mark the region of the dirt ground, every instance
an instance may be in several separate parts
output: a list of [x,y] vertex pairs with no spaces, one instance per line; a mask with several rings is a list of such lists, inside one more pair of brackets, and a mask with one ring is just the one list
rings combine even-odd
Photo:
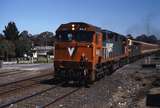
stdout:
[[[160,86],[160,70],[156,68],[143,68],[142,65],[146,61],[146,57],[133,63],[129,64],[126,65],[114,72],[112,75],[106,76],[102,79],[98,81],[97,81],[92,85],[90,85],[90,88],[82,88],[78,91],[66,97],[55,103],[50,105],[49,108],[151,108],[153,107],[146,106],[146,95],[150,89],[155,87]],[[36,106],[36,103],[42,104],[40,103],[42,102],[37,102],[39,100],[35,98],[26,100],[23,101],[24,104],[17,105],[13,105],[14,108],[25,108],[26,103],[30,106]],[[52,100],[52,95],[60,94],[60,90],[55,90],[55,92],[49,92],[47,95],[48,97],[42,95],[41,97],[42,97],[44,102],[49,102],[47,101]],[[22,69],[24,67],[29,69],[35,67],[33,68],[41,67],[40,65],[36,65],[32,66],[28,65],[21,66]],[[43,83],[43,86],[54,86],[52,85],[44,85]],[[160,64],[160,63],[157,59],[156,62],[158,64]],[[46,66],[41,66],[44,67],[52,66],[50,65]],[[69,90],[73,88],[66,88],[67,89]],[[30,108],[31,107],[26,107],[26,108]]]
[[57,104],[50,105],[50,108],[77,108],[150,108],[152,107],[146,106],[146,94],[150,89],[154,87],[153,82],[158,78],[159,80],[160,76],[160,70],[158,70],[154,68],[142,68],[142,64],[144,63],[145,59],[141,59],[131,64],[126,65],[123,67],[119,69],[111,75],[104,78],[99,81],[95,82],[88,90],[88,88],[84,88],[77,92],[56,103]]

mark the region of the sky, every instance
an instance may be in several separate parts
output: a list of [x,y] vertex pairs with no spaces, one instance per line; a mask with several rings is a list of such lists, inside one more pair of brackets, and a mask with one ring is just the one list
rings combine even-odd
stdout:
[[28,32],[32,34],[37,34],[42,32],[47,31],[55,32],[60,25],[61,24],[71,22],[84,22],[112,31],[125,35],[127,34],[131,34],[135,36],[142,34],[156,34],[156,35],[160,34],[160,0],[0,0],[0,34],[4,29],[5,25],[7,25],[9,21],[14,21],[17,26],[19,31],[21,32],[24,30],[30,31]]

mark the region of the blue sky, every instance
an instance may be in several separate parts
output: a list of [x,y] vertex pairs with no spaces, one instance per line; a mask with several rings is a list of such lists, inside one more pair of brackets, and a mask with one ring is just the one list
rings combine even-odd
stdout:
[[[73,21],[80,21],[90,23],[106,29],[120,33],[124,35],[130,33],[134,35],[137,35],[145,33],[149,31],[150,35],[152,33],[158,34],[160,30],[160,0],[0,0],[0,32],[4,31],[4,26],[10,21],[15,21],[19,31],[28,30],[32,34],[36,34],[40,33],[44,31],[48,31],[55,32],[56,28],[61,24]],[[148,31],[147,27],[150,29]]]

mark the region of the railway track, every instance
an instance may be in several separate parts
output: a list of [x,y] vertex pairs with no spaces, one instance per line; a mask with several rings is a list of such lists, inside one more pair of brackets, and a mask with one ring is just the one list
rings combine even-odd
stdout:
[[49,74],[50,75],[47,75],[41,76],[31,80],[27,80],[20,82],[16,83],[16,82],[10,85],[7,85],[0,88],[0,96],[8,93],[14,92],[14,91],[22,89],[31,87],[32,86],[36,86],[34,85],[41,84],[39,83],[43,80],[46,80],[53,77],[53,76]]
[[[0,105],[0,108],[9,107],[10,105],[14,105],[15,103],[15,105],[24,101],[25,102],[27,100],[31,100],[29,101],[34,102],[34,98],[37,96],[39,96],[43,98],[44,95],[47,94],[49,93],[47,92],[55,93],[53,92],[54,90],[57,91],[55,90],[59,91],[60,90],[59,94],[61,95],[59,95],[54,97],[53,95],[53,99],[49,101],[49,102],[42,105],[39,107],[44,108],[49,107],[51,105],[59,101],[72,94],[81,89],[79,88],[65,88],[60,86],[64,84],[63,82],[61,83],[60,83],[57,85],[55,85],[46,89],[40,91],[29,95],[27,96],[22,97],[18,99],[16,99],[13,101],[3,104]],[[63,92],[63,93],[60,92],[64,91]],[[58,92],[54,92],[56,93]]]
[[0,70],[0,74],[12,72],[17,71],[16,69],[11,69],[13,70],[8,69],[10,70],[2,69],[4,70]]
[[52,75],[54,73],[45,73],[47,74],[42,74],[34,77],[26,78],[19,80],[7,83],[1,84],[0,83],[0,87],[1,87],[13,84],[23,82],[28,80],[32,80],[36,78],[44,77],[45,76]]
[[[4,99],[8,99],[6,97],[9,95],[10,96],[15,94],[16,97],[16,93],[19,93],[20,91],[24,92],[22,91],[27,91],[27,89],[35,88],[39,86],[41,86],[41,81],[48,80],[52,78],[53,78],[52,73],[49,73],[45,74],[41,74],[41,75],[30,78],[25,78],[27,79],[20,80],[13,82],[8,83],[0,85],[0,96],[2,100],[4,96],[6,98]],[[37,93],[33,93],[35,94],[31,95],[17,99],[16,99],[12,102],[7,103],[4,101],[6,104],[2,104],[1,102],[0,107],[0,108],[7,107],[7,105],[13,104],[19,101],[27,98],[30,97],[40,94],[39,92]],[[47,90],[41,91],[42,93],[50,89],[45,89]]]
[[32,73],[32,71],[20,70],[9,70],[11,71],[4,72],[0,72],[0,77],[2,77],[14,75],[26,73]]
[[58,97],[49,103],[45,105],[41,106],[41,108],[46,108],[61,100],[70,95],[76,92],[82,88],[77,88],[63,95]]
[[[27,96],[19,98],[20,99],[16,99],[13,101],[3,104],[0,105],[0,108],[8,107],[9,106],[17,103],[22,101],[33,97],[41,94],[46,92],[50,90],[56,89],[58,86],[58,85],[54,86],[53,86],[46,89],[40,91]],[[61,85],[60,83],[59,85]]]
[[4,71],[5,72],[0,72],[0,77],[8,76],[9,75],[13,75],[26,72],[28,71],[16,70],[11,70],[6,72]]

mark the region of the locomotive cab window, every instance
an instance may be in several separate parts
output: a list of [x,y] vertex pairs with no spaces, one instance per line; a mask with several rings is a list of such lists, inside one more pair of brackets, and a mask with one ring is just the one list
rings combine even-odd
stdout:
[[66,31],[68,32],[63,32],[57,33],[56,38],[58,41],[72,41],[72,40],[80,42],[92,42],[93,40],[93,36],[94,32],[82,31],[73,32],[71,31]]
[[82,42],[92,42],[93,40],[93,32],[79,31],[78,31],[75,36],[75,38],[74,36],[75,41]]
[[68,36],[68,40],[71,41],[73,36],[71,35],[73,34],[69,33],[66,35]]

